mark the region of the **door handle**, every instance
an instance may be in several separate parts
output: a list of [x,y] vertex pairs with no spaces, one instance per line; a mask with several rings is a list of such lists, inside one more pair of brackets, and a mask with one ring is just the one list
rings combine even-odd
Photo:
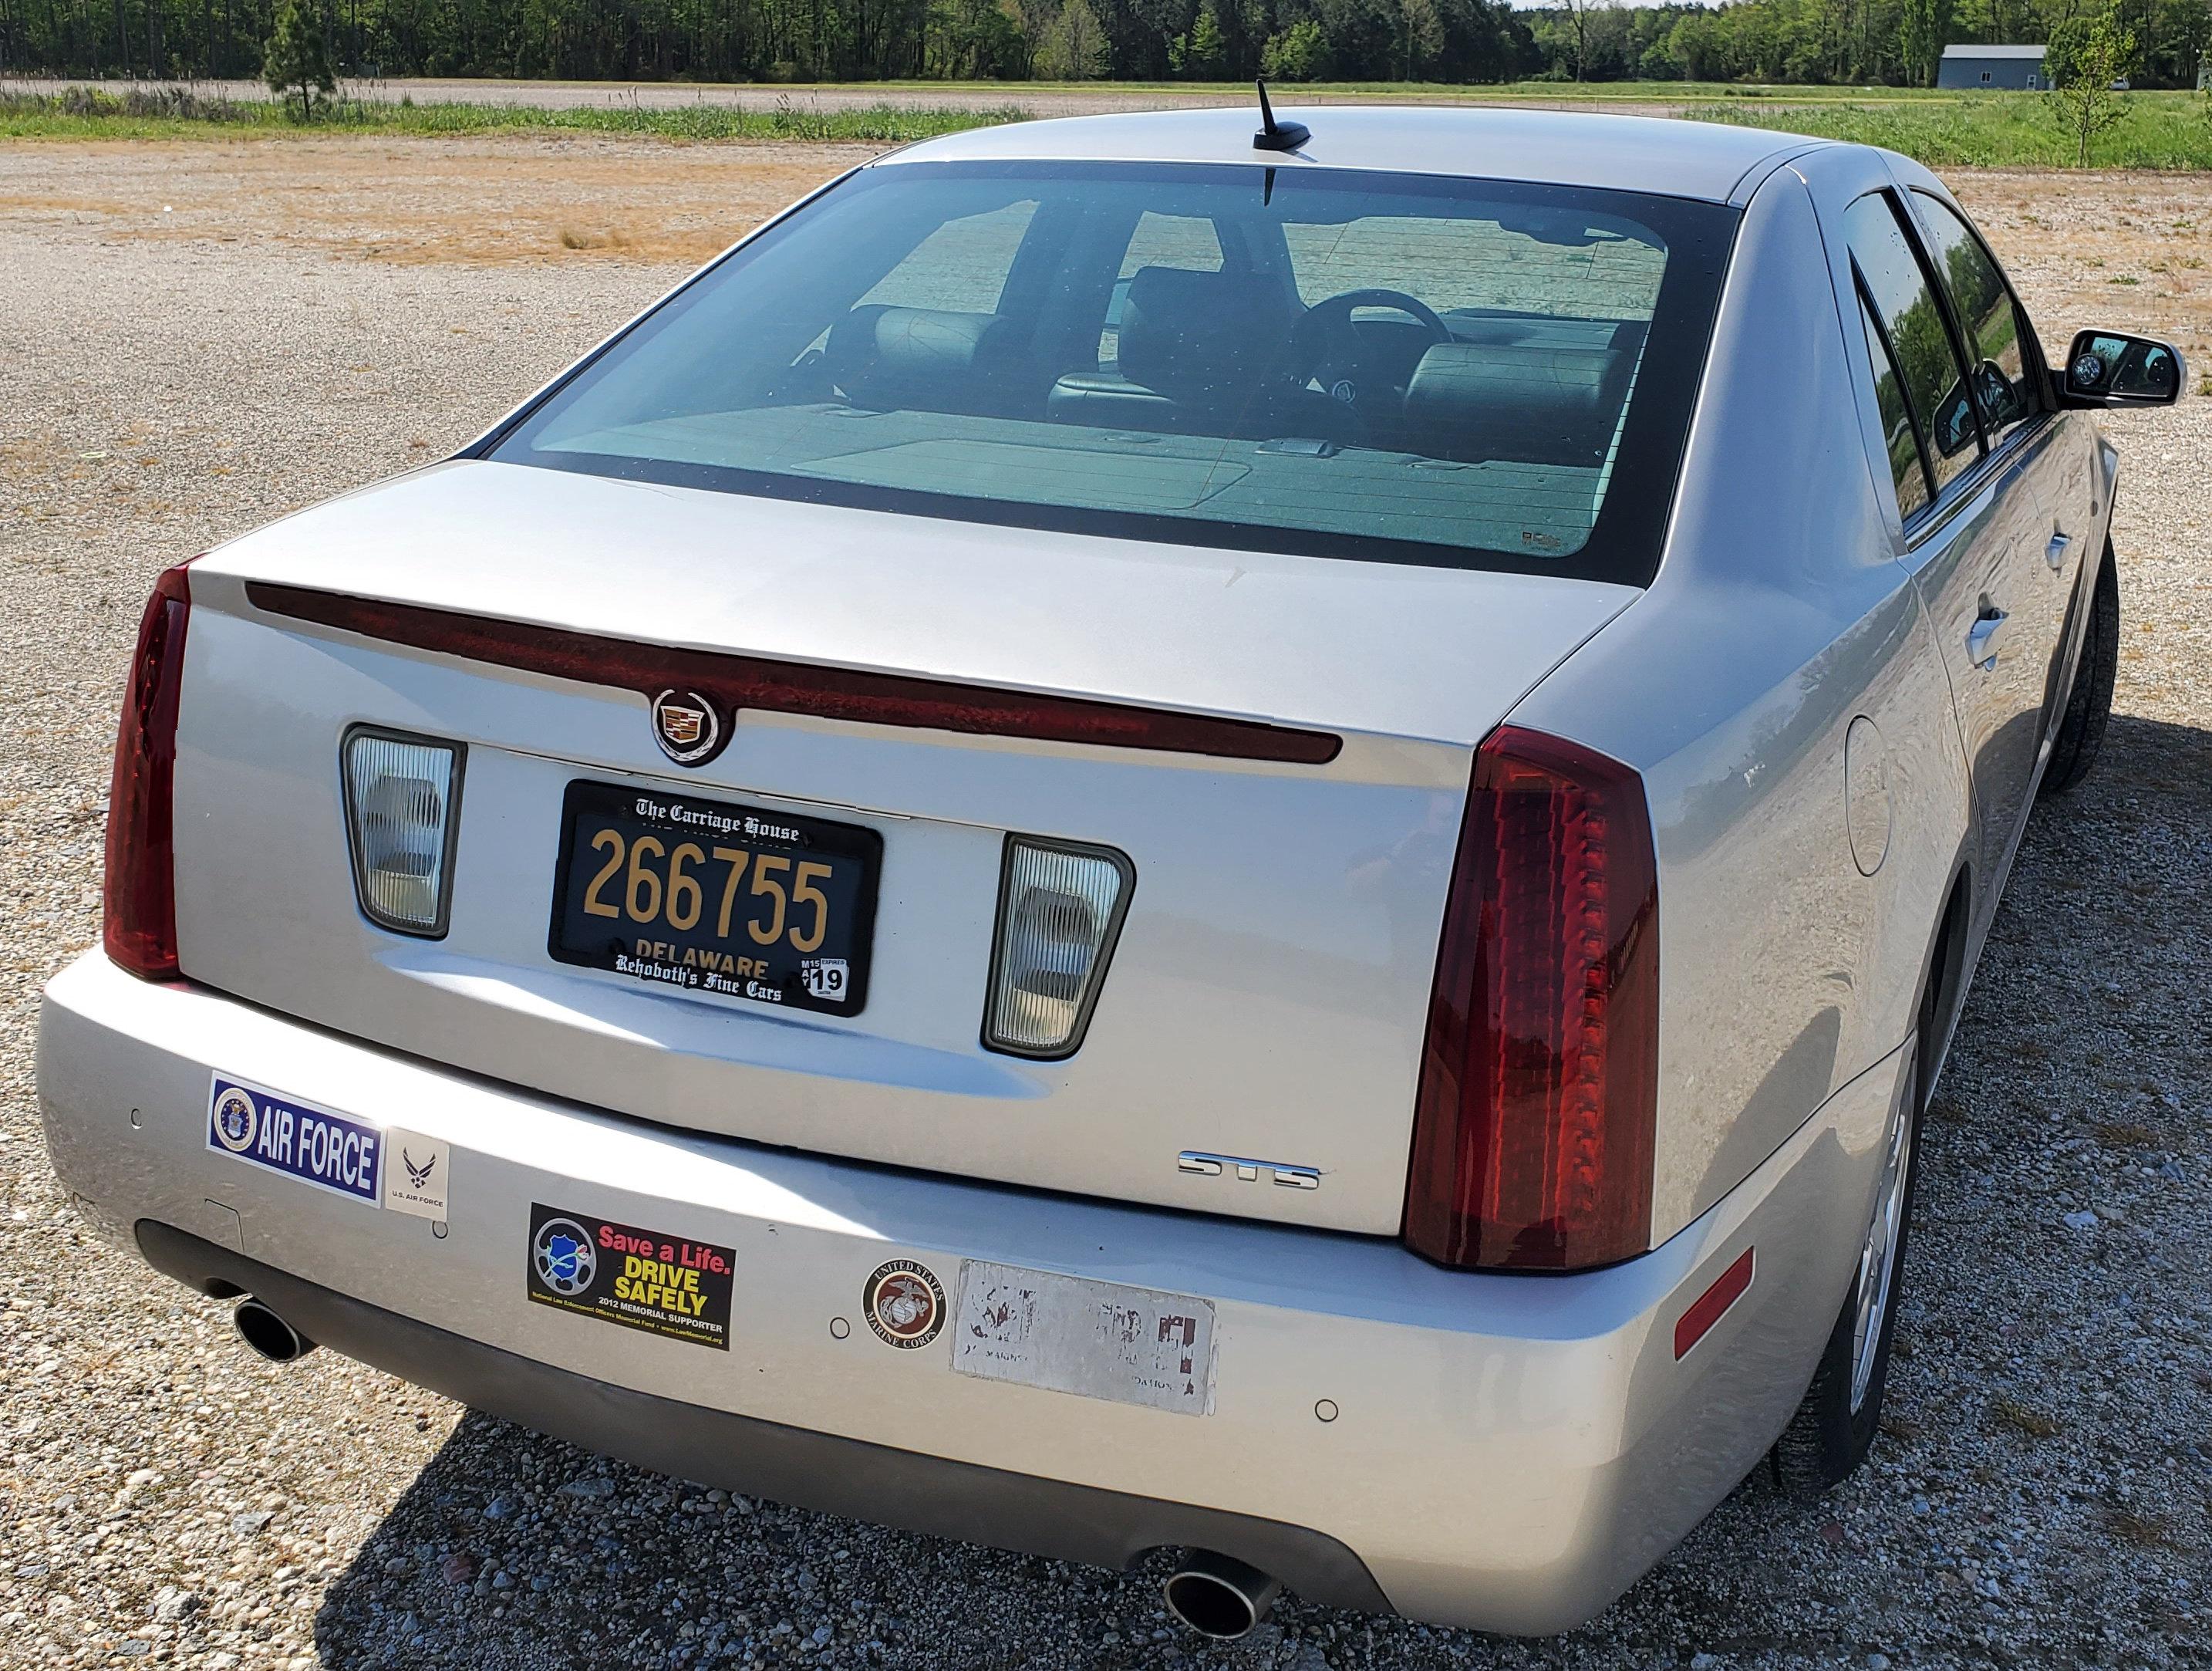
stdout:
[[2072,543],[2071,536],[2063,532],[2054,531],[2046,546],[2046,562],[2054,572],[2063,568],[2067,553]]
[[1986,604],[1969,631],[1966,642],[1971,662],[1985,671],[1995,667],[1999,647],[1997,639],[2009,618],[2007,613]]

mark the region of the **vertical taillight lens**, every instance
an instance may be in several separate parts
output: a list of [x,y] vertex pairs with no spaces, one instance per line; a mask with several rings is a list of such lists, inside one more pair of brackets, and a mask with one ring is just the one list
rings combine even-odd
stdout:
[[342,771],[358,902],[365,915],[380,926],[403,933],[435,939],[447,932],[462,757],[459,745],[356,726],[341,745]]
[[189,607],[189,589],[184,564],[160,575],[143,616],[122,709],[110,790],[103,901],[103,940],[107,954],[125,969],[146,979],[173,979],[179,972],[175,929],[173,822],[175,746]]
[[1614,760],[1562,740],[1505,726],[1479,749],[1444,921],[1414,1128],[1405,1229],[1407,1244],[1427,1258],[1454,1266],[1567,1270],[1617,1261],[1649,1247],[1657,1067],[1657,936],[1656,870],[1646,798],[1638,775]]
[[1134,874],[1127,857],[1114,850],[1012,836],[1006,845],[998,923],[983,1039],[990,1049],[1034,1058],[1057,1058],[1071,1054],[1080,1045],[1126,911]]

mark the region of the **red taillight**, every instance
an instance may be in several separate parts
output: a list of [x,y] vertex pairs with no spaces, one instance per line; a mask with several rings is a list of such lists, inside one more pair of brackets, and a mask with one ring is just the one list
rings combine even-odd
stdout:
[[160,575],[143,617],[120,719],[110,796],[104,896],[104,943],[109,957],[132,973],[148,979],[172,979],[178,974],[173,859],[173,793],[176,732],[190,594],[183,564]]
[[1413,1251],[1449,1266],[1568,1270],[1620,1260],[1649,1247],[1656,1085],[1657,931],[1656,869],[1644,786],[1633,770],[1576,744],[1505,726],[1479,749],[1444,919],[1415,1120],[1404,1236]]

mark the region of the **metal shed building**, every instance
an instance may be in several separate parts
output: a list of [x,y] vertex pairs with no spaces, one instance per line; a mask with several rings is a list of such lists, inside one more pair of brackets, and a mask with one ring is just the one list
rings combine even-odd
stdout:
[[2043,89],[2050,85],[2043,70],[2046,47],[2039,46],[1983,45],[1960,44],[1946,46],[1942,56],[1937,86],[1942,88]]

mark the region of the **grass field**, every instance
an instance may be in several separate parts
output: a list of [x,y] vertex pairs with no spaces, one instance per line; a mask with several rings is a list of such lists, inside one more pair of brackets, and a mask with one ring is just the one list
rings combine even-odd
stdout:
[[678,141],[762,140],[903,143],[1026,118],[1026,109],[1005,102],[978,107],[886,101],[866,107],[811,107],[796,97],[764,110],[708,103],[664,107],[618,105],[559,108],[500,103],[386,101],[346,98],[319,108],[312,121],[301,121],[295,110],[270,101],[202,98],[173,88],[118,95],[100,89],[73,88],[56,95],[0,93],[0,138],[178,138],[362,132],[456,136],[518,131],[654,136]]
[[[204,96],[182,88],[0,93],[0,138],[168,138],[343,131],[456,136],[514,131],[639,135],[677,141],[775,140],[902,143],[1066,107],[1074,99],[1155,100],[1163,106],[1245,96],[1243,88],[1186,83],[882,83],[879,102],[858,103],[855,88],[696,88],[696,101],[630,101],[605,88],[602,102],[567,106],[468,98],[344,98],[323,108],[310,124],[265,99]],[[1640,82],[1577,86],[1549,82],[1466,88],[1415,83],[1322,84],[1296,89],[1297,99],[1613,107],[1879,143],[1937,166],[2064,168],[2075,152],[2049,95],[2016,93],[1960,94],[1914,89],[1774,87]],[[2212,101],[2185,91],[2122,95],[2121,120],[2093,149],[2096,167],[2212,171]]]

